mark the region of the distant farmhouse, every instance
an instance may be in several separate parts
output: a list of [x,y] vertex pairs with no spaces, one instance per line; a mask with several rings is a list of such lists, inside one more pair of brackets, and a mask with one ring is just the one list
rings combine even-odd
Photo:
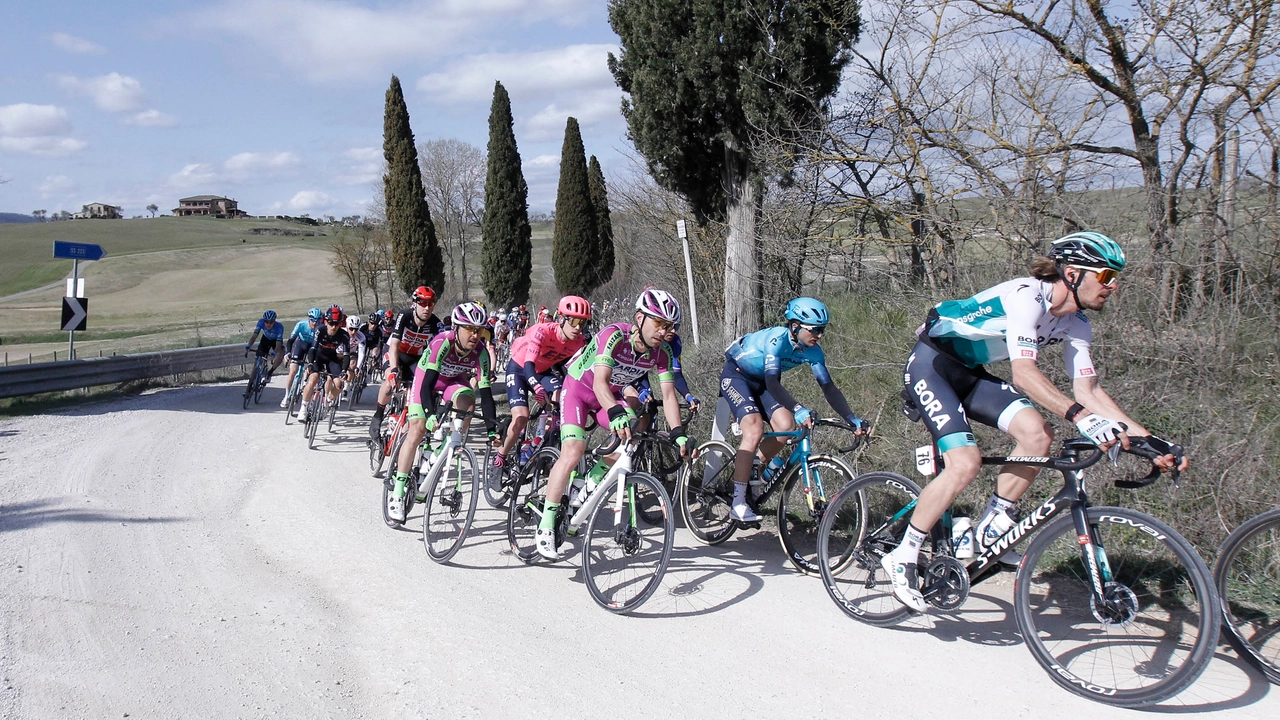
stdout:
[[207,195],[200,195],[180,199],[178,208],[173,209],[173,216],[180,216],[209,215],[219,218],[241,218],[248,217],[247,213],[239,209],[236,200],[219,196]]
[[92,203],[83,206],[81,211],[72,215],[72,219],[122,219],[121,207],[102,203]]

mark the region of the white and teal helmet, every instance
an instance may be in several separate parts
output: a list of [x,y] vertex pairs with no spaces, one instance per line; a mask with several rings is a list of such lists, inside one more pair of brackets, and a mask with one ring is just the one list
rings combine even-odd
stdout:
[[1118,272],[1124,270],[1126,263],[1125,253],[1118,243],[1107,236],[1096,232],[1085,231],[1070,234],[1052,242],[1049,256],[1061,265],[1072,265],[1096,269],[1109,268]]

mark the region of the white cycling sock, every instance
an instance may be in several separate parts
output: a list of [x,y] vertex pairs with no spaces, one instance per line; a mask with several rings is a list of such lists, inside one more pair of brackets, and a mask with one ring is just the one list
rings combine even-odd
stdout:
[[746,500],[747,483],[739,483],[735,481],[734,485],[733,504],[745,504]]
[[1003,511],[1007,514],[1009,510],[1013,508],[1015,502],[1003,498],[993,492],[982,517],[974,527],[978,527],[990,521],[994,516]]
[[896,562],[910,564],[917,563],[920,550],[927,534],[917,529],[913,525],[909,525],[901,543],[892,553]]

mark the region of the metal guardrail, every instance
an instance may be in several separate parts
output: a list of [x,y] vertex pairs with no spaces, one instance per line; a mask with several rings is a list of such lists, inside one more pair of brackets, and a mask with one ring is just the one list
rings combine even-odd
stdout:
[[0,398],[6,398],[134,381],[243,364],[247,364],[243,345],[232,344],[219,346],[173,350],[139,354],[12,366],[0,368]]

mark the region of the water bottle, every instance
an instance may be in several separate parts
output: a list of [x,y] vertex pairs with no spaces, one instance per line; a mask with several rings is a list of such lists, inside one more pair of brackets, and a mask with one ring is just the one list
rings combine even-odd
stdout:
[[534,451],[533,444],[527,439],[522,439],[519,456],[521,464],[527,463],[531,457]]
[[545,433],[547,424],[547,418],[545,413],[540,415],[538,421],[535,434],[535,441],[540,444]]
[[592,493],[610,469],[602,458],[592,467],[587,476],[586,489],[587,494]]
[[571,471],[571,484],[569,492],[570,501],[569,502],[570,506],[576,509],[582,505],[586,497],[585,487],[586,483],[584,478],[578,475],[576,471]]
[[753,459],[753,465],[751,473],[749,477],[749,490],[753,498],[759,497],[763,492],[765,485],[765,480],[763,476],[763,471],[762,462],[758,456]]
[[972,559],[974,555],[974,536],[970,517],[955,517],[952,523],[952,539],[956,559],[963,560]]

